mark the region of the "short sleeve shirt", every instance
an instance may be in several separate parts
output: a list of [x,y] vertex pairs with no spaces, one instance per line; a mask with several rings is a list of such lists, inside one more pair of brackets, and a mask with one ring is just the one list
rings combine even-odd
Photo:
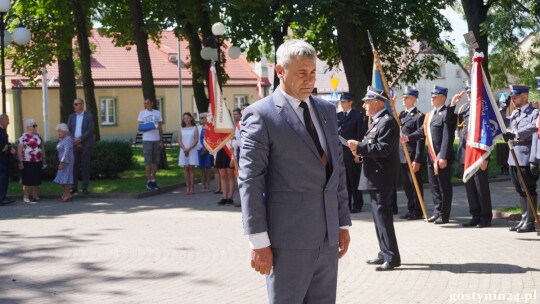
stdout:
[[23,144],[23,148],[21,158],[23,161],[30,162],[41,162],[43,156],[41,147],[42,141],[38,134],[32,135],[25,132],[19,139],[19,144]]
[[[157,124],[162,122],[162,118],[161,114],[159,110],[155,110],[149,111],[145,109],[140,112],[138,116],[138,120],[139,122],[148,123],[153,123]],[[144,132],[143,133],[142,140],[145,141],[160,141],[160,136],[158,128]]]

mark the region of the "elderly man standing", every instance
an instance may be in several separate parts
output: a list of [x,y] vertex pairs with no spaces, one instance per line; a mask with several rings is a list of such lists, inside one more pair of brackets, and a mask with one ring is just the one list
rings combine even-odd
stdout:
[[[539,171],[536,156],[536,145],[533,141],[538,129],[536,123],[540,112],[530,104],[528,99],[529,91],[529,87],[522,85],[510,85],[510,92],[511,100],[515,108],[510,118],[510,125],[507,133],[503,135],[505,141],[512,140],[518,164],[515,163],[513,157],[509,156],[508,161],[509,169],[512,181],[516,190],[520,197],[520,204],[522,216],[521,221],[515,226],[510,228],[510,231],[516,231],[519,233],[535,231],[535,218],[533,212],[536,212],[537,206],[537,182],[539,178]],[[534,209],[531,209],[527,201],[526,192],[519,180],[517,170],[521,171],[526,185],[532,197],[533,201]]]
[[279,47],[276,53],[276,72],[280,80],[280,86],[272,94],[245,109],[241,129],[242,145],[240,160],[239,185],[245,235],[249,235],[252,268],[266,276],[269,303],[335,303],[336,297],[338,258],[343,256],[347,251],[350,239],[348,229],[351,223],[347,200],[345,173],[337,129],[337,120],[335,108],[332,104],[311,95],[316,75],[316,51],[309,43],[297,40],[288,40]]
[[84,101],[78,98],[73,101],[74,112],[68,118],[68,123],[67,123],[70,133],[73,138],[74,150],[74,162],[73,183],[71,191],[72,194],[77,192],[79,177],[79,171],[82,167],[82,194],[89,194],[88,189],[90,177],[90,165],[91,153],[95,143],[94,134],[94,120],[92,115],[89,111],[84,111]]
[[9,160],[11,156],[16,154],[16,150],[10,145],[7,132],[7,127],[10,122],[8,115],[2,113],[0,116],[0,205],[5,205],[15,202],[7,197],[7,192],[9,177]]
[[363,168],[360,179],[359,189],[369,191],[373,216],[380,250],[376,258],[368,260],[367,264],[376,264],[376,271],[389,271],[401,265],[401,260],[393,223],[392,196],[398,178],[400,168],[399,149],[399,126],[394,118],[385,107],[388,99],[383,91],[370,86],[363,100],[367,116],[371,118],[371,123],[362,142],[354,140],[348,140],[348,145],[354,155],[359,155],[363,157]]

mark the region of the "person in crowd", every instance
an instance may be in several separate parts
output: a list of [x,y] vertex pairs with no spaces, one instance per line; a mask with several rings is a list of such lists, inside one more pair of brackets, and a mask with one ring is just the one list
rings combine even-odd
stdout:
[[451,170],[453,158],[453,144],[455,135],[455,125],[456,121],[454,112],[455,108],[452,106],[446,107],[446,102],[448,91],[446,87],[434,86],[431,95],[431,102],[434,108],[432,111],[428,112],[424,121],[424,127],[408,135],[402,135],[401,141],[406,142],[413,142],[425,138],[428,148],[428,177],[435,208],[433,215],[427,220],[439,225],[448,223],[450,215],[453,191],[451,181]]
[[161,151],[164,147],[163,142],[162,117],[161,112],[154,108],[154,101],[150,99],[145,99],[143,103],[144,109],[139,113],[137,121],[141,124],[153,124],[154,127],[143,132],[142,139],[143,152],[147,182],[145,187],[150,190],[159,190],[156,179],[156,175],[161,156]]
[[[37,132],[38,125],[34,119],[29,119],[24,122],[25,131],[19,139],[18,150],[18,166],[21,173],[21,182],[23,189],[23,200],[25,203],[38,202],[40,201],[39,190],[39,185],[41,184],[42,168],[45,158],[45,150],[43,141]],[[29,194],[30,187],[32,187],[32,199],[30,199]]]
[[[510,228],[510,231],[517,231],[518,233],[531,232],[535,232],[535,219],[534,214],[537,210],[537,183],[539,176],[538,160],[536,157],[536,142],[533,146],[538,129],[536,124],[540,112],[529,103],[529,87],[524,85],[510,85],[510,93],[512,104],[516,107],[510,117],[509,127],[507,133],[503,134],[505,141],[512,141],[518,164],[516,164],[511,154],[509,155],[508,162],[510,175],[516,191],[520,196],[521,220],[517,225]],[[534,208],[531,208],[526,196],[526,192],[519,179],[517,170],[521,171],[526,186],[532,197]]]
[[234,155],[233,157],[234,149],[230,147],[224,147],[218,151],[216,155],[215,166],[219,172],[220,180],[220,184],[223,195],[222,199],[216,204],[221,205],[234,205],[233,197],[235,189],[235,172]]
[[[424,151],[425,141],[423,138],[413,142],[406,143],[406,147],[407,151],[403,151],[402,145],[399,145],[401,170],[403,179],[403,186],[407,199],[407,204],[408,212],[399,217],[402,219],[413,220],[422,219],[422,212],[420,202],[414,184],[412,175],[404,153],[408,153],[411,161],[413,170],[420,190],[420,194],[423,199],[423,178],[420,170],[422,162],[424,158]],[[425,116],[421,111],[417,109],[415,105],[420,91],[408,86],[403,93],[402,100],[405,110],[399,113],[399,118],[402,126],[401,131],[403,135],[408,135],[417,131],[423,129]]]
[[[348,93],[343,93],[340,98],[341,107],[343,111],[337,114],[339,134],[345,139],[349,140],[350,139],[360,141],[364,138],[368,124],[368,120],[364,113],[353,108],[354,97]],[[343,151],[343,158],[346,171],[347,189],[349,196],[349,208],[352,214],[353,213],[361,212],[364,203],[362,193],[358,188],[360,178],[361,166],[361,159],[359,155],[354,156],[347,146],[342,145]]]
[[331,103],[310,95],[316,80],[316,50],[304,41],[291,39],[283,43],[276,52],[276,73],[280,80],[279,86],[273,93],[245,109],[241,127],[242,143],[239,177],[238,177],[243,218],[244,233],[249,235],[251,254],[251,268],[266,276],[267,289],[270,303],[336,303],[338,259],[346,254],[350,240],[348,228],[351,224],[350,212],[347,203],[346,177],[338,135],[336,109]]
[[200,129],[199,136],[200,136],[198,148],[198,153],[199,167],[201,174],[202,187],[202,191],[205,192],[210,190],[210,184],[212,172],[212,168],[213,158],[209,152],[204,145],[204,140],[205,128],[207,120],[207,113],[201,113],[199,117],[200,117]]
[[367,115],[371,118],[371,122],[362,141],[348,140],[348,145],[353,155],[359,155],[363,157],[363,168],[358,189],[369,191],[373,216],[380,250],[376,258],[367,260],[368,264],[378,265],[376,271],[389,271],[402,265],[393,223],[392,194],[399,177],[399,146],[400,133],[398,124],[390,112],[384,107],[389,101],[384,91],[368,86],[363,105]]
[[184,176],[186,184],[186,194],[190,195],[194,194],[195,167],[199,162],[198,154],[196,149],[199,141],[199,137],[198,128],[195,126],[193,116],[188,112],[184,113],[180,131],[178,133],[178,141],[180,148],[178,165],[184,167]]
[[[465,185],[469,207],[469,211],[472,217],[469,222],[462,224],[465,227],[473,227],[482,228],[491,226],[492,212],[491,196],[488,178],[488,170],[489,158],[482,161],[480,168],[473,176],[468,179]],[[457,157],[461,167],[461,173],[464,169],[467,138],[470,116],[471,85],[467,80],[466,89],[467,101],[458,108],[456,115],[457,120],[456,124],[459,141]],[[452,104],[454,108],[461,99],[463,92],[455,95],[452,100]]]
[[72,194],[77,193],[79,180],[79,171],[81,171],[82,179],[82,194],[89,194],[88,190],[90,177],[90,163],[92,150],[95,144],[94,131],[94,119],[91,113],[87,111],[84,111],[84,101],[77,97],[73,102],[74,112],[68,118],[67,124],[69,128],[70,133],[73,138],[75,162],[73,167],[74,171],[73,176],[74,180],[71,190]]
[[17,151],[11,146],[9,142],[9,138],[7,132],[7,128],[10,122],[9,116],[5,114],[0,114],[0,206],[1,206],[13,203],[15,201],[7,197],[7,193],[9,178],[10,158],[16,155]]
[[55,176],[54,182],[62,186],[62,196],[58,199],[62,202],[66,202],[71,201],[73,196],[70,192],[70,188],[74,181],[74,175],[73,171],[74,163],[74,148],[75,146],[67,125],[63,123],[56,125],[56,130],[58,134],[59,141],[56,147],[57,149],[59,163],[56,178]]
[[241,143],[240,132],[241,126],[240,122],[242,117],[241,110],[240,108],[235,108],[233,111],[233,120],[235,127],[235,136],[233,141],[232,144],[235,151],[235,156],[237,160],[239,159],[240,149],[242,145]]

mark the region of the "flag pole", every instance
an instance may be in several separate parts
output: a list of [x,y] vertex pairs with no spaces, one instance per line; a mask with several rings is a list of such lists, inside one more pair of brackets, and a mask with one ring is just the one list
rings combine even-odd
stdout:
[[[412,167],[412,162],[405,143],[401,143],[402,147],[411,175],[416,192],[422,211],[425,221],[428,217],[427,212],[423,198],[421,194],[418,182],[414,171]],[[371,45],[374,56],[374,62],[378,71],[379,71],[384,88],[387,95],[390,99],[390,92],[386,78],[381,65],[377,49],[375,47],[371,36],[369,30],[367,31],[368,35],[369,41]],[[389,101],[392,110],[392,114],[397,122],[401,131],[402,125],[396,110],[394,103]]]

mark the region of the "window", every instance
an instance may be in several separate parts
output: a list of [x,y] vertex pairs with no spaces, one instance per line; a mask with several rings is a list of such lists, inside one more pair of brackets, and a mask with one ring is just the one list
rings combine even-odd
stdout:
[[156,104],[157,110],[159,110],[161,114],[162,118],[162,124],[165,124],[165,112],[164,101],[164,97],[156,97]]
[[108,125],[116,125],[116,98],[112,98],[106,97],[108,98],[101,98],[100,101],[100,107],[101,125],[105,126]]
[[445,67],[444,63],[439,63],[439,65],[437,73],[437,78],[442,79],[440,78],[445,78]]
[[236,108],[240,108],[243,104],[247,104],[248,102],[248,96],[246,95],[235,95],[234,98],[234,107]]

